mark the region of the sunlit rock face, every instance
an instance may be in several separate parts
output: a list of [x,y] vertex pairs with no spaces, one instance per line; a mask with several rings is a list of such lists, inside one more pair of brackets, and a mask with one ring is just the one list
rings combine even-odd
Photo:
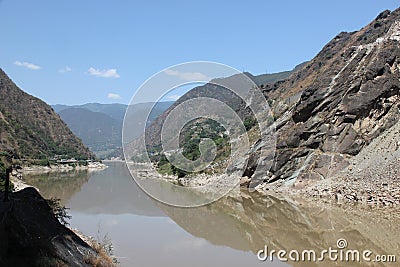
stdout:
[[[277,138],[277,147],[275,157],[275,163],[270,172],[265,174],[265,181],[269,182],[293,180],[290,184],[298,188],[303,188],[316,181],[335,175],[349,165],[349,159],[358,154],[376,138],[399,121],[400,93],[400,9],[391,12],[385,11],[360,31],[348,33],[341,33],[325,46],[318,55],[301,69],[290,76],[287,80],[263,86],[264,93],[271,103],[274,113]],[[252,161],[247,168],[252,169],[260,161]]]

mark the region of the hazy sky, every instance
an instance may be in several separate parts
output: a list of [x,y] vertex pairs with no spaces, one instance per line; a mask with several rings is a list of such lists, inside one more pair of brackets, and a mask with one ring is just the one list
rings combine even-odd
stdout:
[[40,1],[0,0],[0,67],[24,90],[51,104],[80,104],[90,102],[110,103],[114,102],[127,103],[137,88],[153,74],[171,65],[194,60],[214,61],[256,74],[276,72],[291,69],[297,64],[313,58],[329,40],[342,31],[355,31],[366,25],[385,9],[392,10],[400,6],[398,0],[373,0],[299,1],[295,0],[265,1],[233,1],[104,1],[98,0]]

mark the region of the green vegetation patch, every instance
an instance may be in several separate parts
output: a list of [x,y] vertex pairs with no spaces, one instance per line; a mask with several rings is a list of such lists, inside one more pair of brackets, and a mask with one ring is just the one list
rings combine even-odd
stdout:
[[[5,191],[6,173],[6,167],[1,158],[0,159],[0,191]],[[10,180],[9,186],[9,190],[10,192],[13,191],[14,187],[13,183]]]

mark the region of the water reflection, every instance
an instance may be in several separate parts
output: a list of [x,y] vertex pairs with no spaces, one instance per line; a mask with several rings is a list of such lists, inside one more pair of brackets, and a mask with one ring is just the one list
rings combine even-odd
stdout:
[[[243,190],[240,194],[225,197],[210,205],[197,208],[176,208],[156,202],[148,197],[135,185],[124,163],[108,163],[110,167],[102,172],[80,172],[61,174],[54,173],[25,177],[27,182],[39,188],[42,194],[48,197],[57,196],[71,209],[72,220],[71,225],[80,229],[87,234],[95,236],[100,222],[104,232],[109,234],[115,246],[117,255],[121,257],[122,266],[263,266],[289,266],[276,260],[272,262],[259,262],[255,254],[266,245],[271,249],[300,250],[314,250],[319,252],[330,247],[336,248],[336,242],[340,237],[347,240],[349,249],[363,250],[367,249],[379,254],[394,254],[400,261],[400,221],[398,212],[384,212],[348,207],[342,207],[317,202],[287,199],[277,196],[263,196],[257,193],[249,193]],[[289,262],[293,266],[380,266],[375,263],[346,263],[325,261],[317,263]],[[394,263],[381,266],[398,266]],[[157,257],[153,256],[156,250]]]
[[73,195],[80,191],[83,185],[88,182],[91,176],[91,173],[87,171],[70,171],[66,172],[57,172],[39,173],[35,173],[24,175],[24,180],[29,184],[39,189],[42,196],[47,199],[52,198],[57,198],[61,199],[61,204],[66,205]]
[[[309,201],[299,200],[295,201],[273,196],[263,196],[257,193],[248,193],[242,190],[241,197],[226,197],[208,206],[190,209],[177,208],[158,204],[166,213],[172,219],[189,233],[206,239],[215,245],[226,246],[245,251],[251,251],[255,254],[266,245],[271,249],[279,250],[283,249],[288,252],[293,249],[300,251],[307,250],[315,250],[319,254],[323,249],[336,248],[337,239],[345,239],[348,243],[348,249],[355,249],[361,252],[367,249],[372,251],[376,254],[387,255],[396,255],[400,261],[400,235],[399,216],[398,212],[387,212],[361,209],[357,207],[340,207],[325,203],[314,203]],[[378,266],[378,263],[344,263],[329,261],[327,256],[325,261],[316,263],[289,262],[295,266]],[[395,262],[392,266],[397,266]]]
[[67,205],[72,210],[90,214],[120,214],[127,213],[139,215],[154,216],[165,216],[164,214],[144,192],[139,189],[133,181],[124,163],[118,162],[110,162],[106,164],[110,167],[101,171],[80,171],[64,173],[49,173],[38,175],[30,175],[24,176],[26,182],[38,188],[43,196],[47,198],[54,197],[60,198],[63,205]]

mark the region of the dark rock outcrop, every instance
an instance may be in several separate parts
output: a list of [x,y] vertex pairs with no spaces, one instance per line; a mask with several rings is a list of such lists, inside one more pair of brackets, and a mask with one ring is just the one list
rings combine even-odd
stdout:
[[[90,255],[96,255],[96,252],[73,232],[61,224],[55,217],[47,203],[34,188],[30,187],[11,194],[9,202],[2,202],[0,206],[0,266],[71,266],[82,267],[91,266],[85,263],[86,258]],[[0,199],[3,199],[3,193],[0,193]]]

